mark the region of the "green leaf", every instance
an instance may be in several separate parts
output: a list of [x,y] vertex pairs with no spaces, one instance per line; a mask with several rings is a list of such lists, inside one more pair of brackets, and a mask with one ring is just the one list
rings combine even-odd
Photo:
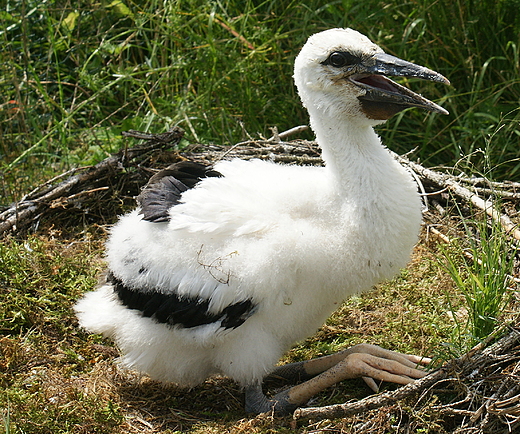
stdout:
[[133,14],[129,7],[122,1],[120,0],[113,0],[108,6],[108,8],[112,8],[117,14],[125,16],[131,18],[133,18]]
[[73,31],[75,27],[77,22],[77,18],[80,16],[79,12],[75,11],[73,11],[68,14],[66,18],[62,21],[61,26],[65,31],[69,33]]

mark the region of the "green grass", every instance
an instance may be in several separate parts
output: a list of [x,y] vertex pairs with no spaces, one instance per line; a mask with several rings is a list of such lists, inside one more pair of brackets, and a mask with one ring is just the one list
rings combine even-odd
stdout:
[[441,255],[438,259],[453,280],[457,289],[457,294],[462,294],[465,300],[463,312],[452,304],[453,298],[447,291],[446,296],[449,304],[449,308],[455,327],[449,341],[451,353],[458,357],[465,353],[492,334],[503,319],[511,300],[513,294],[511,277],[514,273],[514,264],[517,248],[500,224],[494,221],[488,223],[485,216],[474,222],[464,221],[465,235],[464,240],[456,240],[451,246],[441,246]]
[[0,404],[5,432],[22,433],[45,433],[74,432],[73,426],[99,425],[93,432],[104,432],[101,427],[118,426],[121,422],[121,416],[109,397],[96,395],[82,385],[85,381],[80,378],[89,367],[87,363],[89,343],[96,342],[95,337],[85,340],[71,313],[71,304],[88,287],[95,285],[96,275],[100,270],[101,262],[98,253],[100,244],[86,233],[67,241],[55,230],[48,237],[29,237],[25,242],[5,238],[0,246],[0,296],[2,300],[0,311]]
[[0,144],[3,203],[13,200],[42,179],[72,166],[95,162],[122,146],[120,131],[131,128],[159,132],[178,122],[188,131],[188,140],[229,144],[244,138],[244,133],[268,135],[270,126],[278,126],[280,131],[306,122],[307,117],[298,100],[291,80],[293,59],[310,33],[336,26],[350,26],[368,35],[388,52],[435,69],[450,78],[453,87],[415,81],[410,86],[443,104],[452,115],[445,117],[414,110],[397,117],[380,129],[387,145],[400,153],[417,147],[416,155],[429,165],[454,164],[464,155],[470,167],[481,168],[485,158],[492,159],[496,178],[513,177],[519,169],[518,155],[520,82],[519,73],[520,24],[518,0],[470,2],[412,0],[408,2],[309,1],[304,4],[293,0],[235,1],[186,0],[133,2],[126,0],[95,2],[60,0],[52,2],[8,1],[0,16],[0,92]]

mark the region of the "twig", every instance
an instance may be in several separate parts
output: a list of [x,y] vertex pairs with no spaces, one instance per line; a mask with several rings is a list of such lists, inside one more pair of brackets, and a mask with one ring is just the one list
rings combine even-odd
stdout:
[[507,188],[520,189],[520,183],[511,181],[497,182],[488,180],[487,178],[479,177],[458,177],[464,182],[476,186],[480,185],[484,185],[502,189],[503,188]]
[[334,419],[332,418],[346,417],[385,406],[396,404],[395,402],[417,394],[423,390],[429,388],[440,381],[444,380],[448,374],[448,366],[438,370],[431,374],[423,378],[391,392],[386,392],[357,401],[343,404],[338,404],[321,407],[299,408],[293,413],[293,418],[299,420]]
[[66,197],[62,197],[55,200],[50,204],[50,208],[62,207],[66,204],[82,196],[89,195],[100,191],[104,191],[109,190],[109,186],[104,186],[100,187],[88,190],[81,191],[75,194]]
[[306,125],[301,125],[289,129],[285,131],[278,134],[279,139],[283,139],[291,135],[300,133],[304,131],[308,130],[309,127]]
[[[439,238],[446,244],[451,245],[453,244],[453,240],[451,239],[447,236],[439,231],[435,228],[430,226],[428,229],[429,231],[430,232]],[[463,248],[462,253],[471,261],[477,261],[477,263],[482,264],[482,260],[479,258],[475,258],[470,252]]]
[[396,154],[393,154],[396,159],[410,168],[422,177],[434,183],[442,188],[446,188],[457,196],[472,204],[483,211],[494,220],[500,223],[505,230],[515,239],[520,241],[520,231],[507,215],[499,213],[494,207],[492,201],[483,199],[477,194],[462,186],[455,180],[457,178],[425,168],[422,166]]
[[235,30],[214,16],[214,20],[226,30],[228,31],[234,36],[239,39],[239,40],[242,44],[254,52],[255,48],[245,37],[241,35]]
[[[20,202],[23,202],[27,200],[33,200],[37,197],[37,193],[40,192],[39,194],[42,195],[46,193],[54,187],[51,185],[59,179],[62,179],[72,174],[82,170],[88,169],[91,166],[85,166],[78,168],[74,168],[67,171],[54,177],[33,189],[32,191],[23,196]],[[51,186],[48,190],[41,190],[48,186]]]

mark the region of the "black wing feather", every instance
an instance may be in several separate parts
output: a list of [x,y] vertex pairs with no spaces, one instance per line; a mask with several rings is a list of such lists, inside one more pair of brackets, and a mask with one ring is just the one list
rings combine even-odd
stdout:
[[151,178],[138,197],[137,200],[141,208],[140,212],[143,216],[144,220],[157,223],[169,221],[169,209],[173,206],[179,203],[182,195],[185,191],[196,186],[203,179],[209,177],[221,177],[222,175],[208,166],[189,161],[184,161],[172,165],[154,175]]
[[191,328],[220,321],[223,328],[236,328],[245,322],[247,318],[253,314],[255,306],[250,299],[241,301],[228,306],[218,313],[209,313],[209,300],[202,300],[194,298],[182,297],[176,294],[167,294],[151,291],[144,292],[129,288],[119,279],[110,272],[106,280],[112,284],[115,293],[123,305],[130,309],[139,310],[144,317],[151,318],[158,322],[173,326],[175,325],[185,328]]

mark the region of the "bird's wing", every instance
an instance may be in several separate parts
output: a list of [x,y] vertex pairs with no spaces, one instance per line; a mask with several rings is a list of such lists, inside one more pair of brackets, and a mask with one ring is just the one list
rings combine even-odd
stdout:
[[293,170],[285,171],[276,164],[259,160],[251,160],[245,161],[236,159],[229,161],[221,161],[215,165],[215,170],[222,174],[222,178],[206,177],[197,187],[184,192],[179,205],[170,208],[170,229],[178,231],[186,231],[191,233],[212,234],[230,239],[248,235],[259,236],[278,226],[283,218],[290,218],[290,205],[287,199],[287,185],[295,181],[299,183],[298,179],[284,179],[292,176]]
[[[143,316],[151,318],[157,322],[188,329],[206,325],[213,329],[232,329],[241,325],[255,311],[255,302],[235,293],[229,282],[228,260],[233,254],[220,256],[204,251],[199,242],[190,243],[177,227],[176,236],[170,238],[162,232],[167,227],[155,224],[169,222],[176,209],[184,205],[184,194],[206,178],[221,178],[221,174],[210,167],[187,161],[172,165],[153,176],[138,197],[139,210],[122,218],[114,229],[108,245],[108,256],[110,267],[108,280],[120,302],[128,308],[139,311]],[[167,263],[171,256],[180,256],[180,263]],[[189,214],[180,213],[188,220]]]
[[156,223],[165,222],[169,221],[169,209],[173,206],[179,203],[183,193],[197,184],[203,179],[209,177],[218,177],[223,176],[209,167],[190,161],[186,161],[174,164],[159,172],[152,177],[137,198],[137,201],[141,208],[140,212],[145,220]]
[[[268,268],[272,262],[272,253],[277,251],[278,242],[273,245],[268,240],[276,238],[278,234],[299,231],[289,211],[291,201],[299,198],[295,195],[286,193],[285,185],[296,180],[299,186],[308,183],[307,170],[299,177],[285,171],[280,175],[281,169],[276,165],[262,161],[233,161],[221,162],[211,171],[203,167],[201,173],[198,166],[191,166],[181,174],[177,166],[164,171],[151,180],[139,199],[142,208],[122,218],[113,230],[108,245],[107,256],[111,272],[118,278],[111,283],[120,301],[131,309],[137,309],[144,315],[164,323],[184,328],[208,325],[208,329],[236,328],[257,310],[265,294],[254,289],[249,282],[244,293],[245,280],[250,278],[249,266]],[[181,178],[186,171],[190,176]],[[167,224],[156,224],[165,220]]]

